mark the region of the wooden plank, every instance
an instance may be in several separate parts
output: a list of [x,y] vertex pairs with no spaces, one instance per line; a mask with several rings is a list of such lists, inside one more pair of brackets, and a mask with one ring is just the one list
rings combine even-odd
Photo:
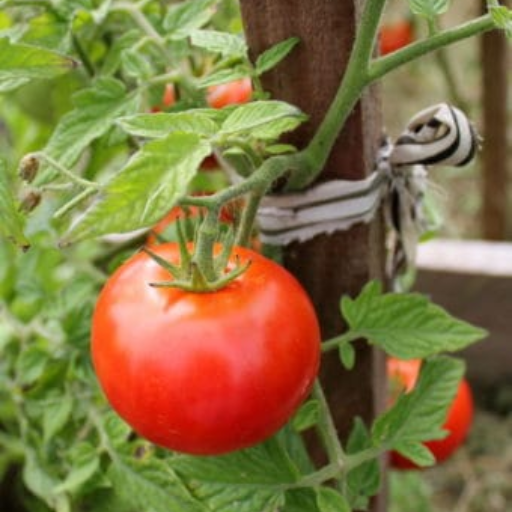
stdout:
[[[274,97],[295,104],[308,114],[310,120],[289,138],[300,148],[304,147],[313,135],[333,98],[346,65],[353,42],[357,18],[363,3],[359,0],[340,2],[325,0],[306,2],[282,0],[242,0],[241,5],[248,43],[254,57],[275,43],[293,36],[298,36],[301,42],[291,55],[274,70],[263,77],[263,85]],[[321,322],[324,338],[332,337],[344,330],[339,311],[339,301],[342,294],[356,295],[369,279],[384,277],[384,232],[381,218],[368,225],[358,225],[346,232],[318,236],[304,243],[294,243],[284,248],[284,265],[297,276],[312,297]],[[385,363],[383,354],[361,342],[356,367],[352,372],[343,371],[336,353],[322,359],[321,378],[331,405],[340,437],[345,439],[355,416],[361,416],[368,424],[385,405]],[[334,179],[363,179],[373,170],[374,160],[381,136],[381,122],[378,96],[374,88],[366,94],[349,119],[344,131],[339,137],[319,181]],[[383,512],[387,509],[384,491],[373,501],[372,512]],[[317,444],[314,457],[321,461],[320,448]]]
[[479,240],[458,240],[436,239],[420,245],[418,249],[417,264],[420,269],[467,275],[468,274],[484,276],[495,276],[512,277],[512,243],[506,242],[494,242]]
[[494,388],[505,382],[512,383],[512,354],[511,345],[512,323],[512,243],[499,242],[436,240],[420,245],[418,255],[418,277],[415,288],[419,291],[428,295],[436,302],[456,316],[488,330],[489,334],[488,339],[461,352],[468,364],[468,379],[479,388]]

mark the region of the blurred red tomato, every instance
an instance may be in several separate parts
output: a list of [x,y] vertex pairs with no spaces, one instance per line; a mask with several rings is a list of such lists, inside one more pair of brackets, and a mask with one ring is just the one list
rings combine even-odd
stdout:
[[164,109],[173,106],[176,102],[176,93],[175,88],[173,83],[169,83],[165,85],[160,105],[156,105],[151,108],[151,112],[155,113],[160,112]]
[[385,55],[393,52],[411,43],[414,39],[414,27],[410,20],[400,20],[396,22],[383,25],[380,30],[379,41],[380,54]]
[[[463,379],[460,383],[456,395],[448,412],[443,428],[450,433],[443,439],[430,441],[423,443],[432,452],[438,464],[450,457],[463,442],[468,434],[473,418],[474,407],[472,393],[467,380]],[[418,378],[421,366],[421,361],[417,359],[413,360],[401,360],[394,358],[388,358],[387,371],[391,387],[391,401],[395,400],[400,392],[408,392],[413,389]],[[418,469],[416,465],[398,453],[393,451],[390,457],[391,466],[397,469]]]
[[217,108],[221,108],[230,105],[247,103],[251,99],[253,90],[250,78],[244,78],[227,83],[210,86],[207,91],[207,102],[210,107]]

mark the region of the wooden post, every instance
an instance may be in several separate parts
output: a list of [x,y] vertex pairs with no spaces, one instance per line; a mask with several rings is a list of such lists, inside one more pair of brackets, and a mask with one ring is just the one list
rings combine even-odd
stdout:
[[[309,122],[291,136],[290,140],[300,148],[305,147],[317,128],[333,98],[343,74],[353,42],[357,21],[363,1],[357,0],[337,1],[241,0],[242,16],[251,53],[254,57],[272,45],[295,35],[302,41],[276,69],[263,76],[263,86],[275,98],[287,101],[301,108],[309,117]],[[343,331],[339,308],[340,297],[344,294],[356,295],[364,284],[374,278],[383,278],[384,256],[384,234],[381,219],[377,219],[368,225],[358,225],[349,231],[326,235],[320,235],[305,243],[294,243],[284,249],[284,265],[300,279],[312,298],[321,322],[324,340]],[[345,439],[355,416],[361,416],[368,424],[383,407],[385,400],[385,368],[383,355],[362,342],[359,347],[356,368],[350,372],[343,370],[336,353],[323,358],[321,375],[335,418],[340,438]],[[364,179],[372,170],[381,135],[380,108],[376,91],[372,90],[367,92],[350,117],[332,152],[319,181],[335,179]],[[385,511],[385,492],[374,500],[372,512]]]
[[[505,35],[502,31],[492,31],[481,35],[481,55],[483,79],[482,78],[483,129],[484,143],[481,156],[483,189],[482,224],[483,237],[488,240],[505,240],[507,233],[507,199],[509,172],[509,157],[510,153],[508,143],[508,110],[507,106],[508,94],[508,79],[510,72],[510,60],[507,41]],[[487,12],[487,0],[482,0],[482,12]],[[504,0],[503,5],[510,5],[510,1]]]

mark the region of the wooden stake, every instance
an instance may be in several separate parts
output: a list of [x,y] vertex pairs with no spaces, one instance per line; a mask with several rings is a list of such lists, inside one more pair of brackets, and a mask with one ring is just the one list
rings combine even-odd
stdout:
[[[309,117],[309,121],[288,139],[300,148],[305,147],[321,121],[336,91],[348,60],[362,3],[358,0],[339,1],[317,0],[308,2],[281,0],[240,0],[248,44],[254,58],[273,44],[293,36],[299,37],[301,42],[277,68],[263,76],[263,85],[273,98],[285,100],[301,108]],[[339,311],[339,301],[342,294],[357,295],[365,283],[374,278],[383,278],[384,258],[384,229],[380,218],[368,225],[356,225],[351,231],[319,236],[305,243],[294,243],[284,249],[284,265],[297,276],[309,293],[315,305],[321,322],[324,339],[342,332],[344,328]],[[323,358],[321,378],[334,414],[340,437],[343,441],[351,429],[354,416],[361,416],[368,425],[385,404],[385,368],[383,355],[363,342],[358,347],[357,367],[350,372],[344,371],[335,353]],[[362,179],[372,171],[376,153],[381,137],[381,118],[377,91],[373,89],[367,92],[352,114],[332,153],[319,181],[335,179]],[[374,499],[372,512],[385,512],[385,492]],[[320,446],[314,446],[315,459],[320,461],[322,457]]]

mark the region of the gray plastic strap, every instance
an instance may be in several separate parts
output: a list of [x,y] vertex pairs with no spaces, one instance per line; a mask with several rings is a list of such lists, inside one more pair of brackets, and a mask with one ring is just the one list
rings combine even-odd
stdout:
[[[401,215],[406,215],[410,204],[416,202],[420,203],[426,186],[426,165],[464,165],[472,159],[478,146],[478,136],[464,113],[452,106],[443,103],[423,110],[414,116],[393,145],[388,141],[379,151],[375,170],[368,178],[356,181],[336,180],[325,182],[301,192],[265,196],[258,213],[258,221],[261,239],[265,244],[286,245],[294,241],[304,241],[322,233],[327,234],[346,229],[360,222],[370,222],[384,198],[389,205],[389,194],[399,194]],[[420,221],[416,219],[396,219],[388,212],[387,218],[393,229],[400,231],[401,227]],[[415,208],[419,212],[420,205]]]

